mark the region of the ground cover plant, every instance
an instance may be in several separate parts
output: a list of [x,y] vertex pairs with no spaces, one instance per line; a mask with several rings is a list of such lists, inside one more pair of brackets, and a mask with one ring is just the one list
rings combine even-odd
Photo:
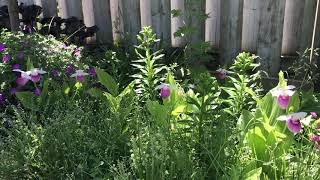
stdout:
[[[220,67],[213,71],[209,71],[204,68],[192,68],[191,63],[166,64],[167,53],[158,47],[156,36],[150,27],[145,27],[137,37],[138,44],[134,49],[134,53],[108,50],[98,55],[73,45],[68,46],[52,37],[46,37],[36,34],[11,33],[3,31],[0,38],[0,55],[2,59],[0,66],[1,81],[0,100],[0,179],[7,179],[319,179],[320,121],[318,116],[320,104],[320,94],[311,91],[305,92],[287,83],[283,72],[279,72],[279,84],[270,90],[263,90],[259,80],[264,73],[259,70],[258,57],[247,53],[240,53],[230,66]],[[188,52],[184,57],[189,57],[192,52]],[[205,50],[197,49],[198,53]]]

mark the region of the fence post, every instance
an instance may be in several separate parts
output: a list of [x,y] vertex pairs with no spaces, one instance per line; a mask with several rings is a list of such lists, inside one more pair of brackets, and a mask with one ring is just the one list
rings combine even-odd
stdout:
[[57,15],[57,1],[55,0],[42,0],[43,16],[46,17],[52,17]]
[[219,47],[220,31],[220,16],[221,0],[206,0],[206,13],[209,14],[209,18],[207,20],[206,18],[205,29],[205,41],[209,42],[212,46],[217,48]]
[[232,63],[232,60],[237,56],[241,49],[241,44],[242,26],[243,4],[243,0],[223,0],[221,3],[221,33],[220,50],[221,54],[220,61],[221,64],[228,64]]
[[184,38],[182,37],[175,37],[175,31],[176,33],[178,29],[179,31],[179,28],[184,26],[184,18],[185,14],[184,5],[184,0],[171,0],[171,10],[177,10],[181,12],[181,15],[174,18],[172,14],[171,21],[171,42],[173,47],[179,47],[183,46],[184,42]]
[[141,29],[146,26],[152,26],[152,20],[151,7],[152,9],[151,2],[153,0],[140,0],[140,8],[141,24]]
[[110,11],[110,6],[109,1],[105,0],[94,0],[94,8],[95,22],[99,29],[99,30],[97,33],[97,41],[112,43],[112,27]]
[[9,0],[8,3],[8,9],[10,21],[11,30],[14,31],[18,31],[19,29],[19,14],[17,0]]
[[242,45],[241,50],[253,53],[257,52],[258,33],[259,29],[259,22],[260,12],[259,5],[261,1],[259,0],[244,0],[244,6],[242,32]]
[[[82,0],[83,13],[83,17],[84,23],[86,27],[91,27],[95,25],[94,10],[93,1],[91,0]],[[92,44],[95,43],[96,39],[96,36],[92,37],[88,37],[86,40],[87,45],[88,44]]]
[[296,52],[299,51],[300,38],[302,30],[303,18],[305,2],[305,0],[291,0],[286,2],[284,20],[283,34],[282,47],[282,55],[296,55]]
[[140,15],[140,8],[139,1],[141,0],[122,0],[122,5],[123,9],[122,13],[124,28],[125,35],[127,35],[129,36],[126,36],[126,40],[130,40],[127,42],[134,44],[136,44],[137,41],[136,36],[140,31],[141,30]]
[[114,43],[118,43],[123,37],[124,33],[124,28],[122,15],[122,5],[121,1],[117,0],[110,0],[110,7],[111,17],[112,25],[113,39]]
[[281,54],[282,41],[283,27],[285,6],[286,0],[260,0],[261,5],[260,8],[261,13],[260,17],[258,39],[258,47],[257,52],[261,59],[261,68],[269,73],[270,76],[276,76],[280,70]]

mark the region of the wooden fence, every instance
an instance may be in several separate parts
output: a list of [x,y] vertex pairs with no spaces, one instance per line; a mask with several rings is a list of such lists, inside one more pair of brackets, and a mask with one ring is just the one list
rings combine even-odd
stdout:
[[[311,46],[312,34],[315,16],[316,6],[316,0],[199,0],[191,7],[186,5],[191,1],[196,0],[17,0],[26,4],[36,4],[43,7],[43,17],[58,16],[65,18],[74,16],[84,20],[85,26],[90,26],[97,25],[100,29],[97,35],[97,41],[106,42],[111,42],[116,41],[125,37],[129,37],[129,42],[135,43],[135,38],[137,34],[143,26],[152,26],[158,37],[162,39],[164,44],[174,47],[183,46],[185,42],[184,38],[174,36],[174,33],[187,22],[187,14],[193,11],[204,12],[208,14],[209,18],[204,22],[198,21],[196,17],[192,17],[192,25],[198,29],[198,33],[192,36],[192,41],[204,40],[209,42],[214,47],[220,49],[220,56],[223,62],[228,62],[234,58],[240,51],[246,51],[258,54],[261,58],[262,66],[273,75],[277,73],[280,67],[281,56],[295,56],[297,51],[301,51]],[[316,38],[316,47],[320,47],[320,18],[319,16]],[[173,9],[182,11],[182,16],[174,17],[170,14]],[[6,5],[6,0],[0,0],[0,5]]]

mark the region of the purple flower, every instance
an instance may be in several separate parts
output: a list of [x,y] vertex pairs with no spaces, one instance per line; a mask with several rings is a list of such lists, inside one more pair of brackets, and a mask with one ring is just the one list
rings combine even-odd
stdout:
[[13,64],[12,66],[12,70],[16,70],[21,69],[21,65],[19,64]]
[[302,130],[302,126],[301,119],[305,118],[307,115],[307,113],[303,112],[298,112],[300,113],[296,113],[290,114],[286,116],[281,116],[277,119],[281,121],[285,121],[287,122],[287,126],[290,131],[295,134],[301,132]]
[[19,75],[21,76],[16,79],[16,83],[20,86],[22,86],[26,85],[29,80],[31,80],[31,76],[27,73],[29,72],[25,72],[19,69],[15,69],[12,71],[16,72],[20,72],[21,74]]
[[95,68],[92,68],[88,70],[88,73],[92,76],[96,76],[96,72]]
[[217,79],[221,80],[225,79],[227,72],[225,69],[221,69],[221,68],[217,70],[216,69],[215,76]]
[[314,112],[309,113],[311,114],[312,118],[317,119],[317,114],[318,113]]
[[56,69],[53,69],[51,72],[51,73],[53,77],[57,77],[60,76],[60,72]]
[[74,49],[74,53],[73,51],[74,55],[79,56],[81,55],[81,50],[78,48]]
[[86,73],[82,70],[77,70],[76,73],[72,74],[71,77],[75,77],[76,79],[76,81],[81,82],[85,81],[85,76],[89,75],[90,74]]
[[23,51],[19,51],[17,54],[17,58],[20,60],[23,60],[25,56],[24,52]]
[[1,92],[0,93],[0,105],[4,104],[6,99],[4,94]]
[[295,93],[292,89],[296,88],[295,87],[295,86],[290,85],[283,88],[278,88],[271,91],[272,96],[276,96],[277,97],[278,105],[279,105],[281,109],[285,110],[288,106],[290,102],[291,96]]
[[41,89],[39,88],[35,88],[33,92],[35,94],[33,95],[40,96],[41,94]]
[[13,95],[15,95],[17,91],[17,89],[15,88],[11,88],[10,90],[10,94]]
[[9,62],[11,58],[9,54],[5,54],[2,58],[3,63],[8,63]]
[[159,89],[160,89],[160,97],[164,99],[169,97],[171,93],[171,89],[175,88],[173,87],[171,87],[170,84],[167,84],[163,83],[156,88]]
[[41,78],[41,74],[45,74],[47,72],[42,70],[43,69],[34,68],[32,69],[26,73],[29,74],[31,78],[31,81],[35,82],[39,82]]
[[320,136],[315,134],[311,134],[309,137],[309,140],[313,142],[320,142]]
[[74,65],[68,65],[66,69],[65,68],[65,73],[68,75],[70,75],[74,73],[75,73],[75,69]]
[[2,43],[0,43],[0,52],[2,52],[6,49],[6,45]]

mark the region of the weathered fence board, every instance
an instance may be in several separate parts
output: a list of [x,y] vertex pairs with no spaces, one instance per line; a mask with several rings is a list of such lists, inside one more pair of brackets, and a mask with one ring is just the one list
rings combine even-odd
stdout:
[[97,42],[104,43],[112,43],[112,27],[110,11],[110,6],[109,1],[105,0],[95,0],[94,3],[94,10],[95,22],[99,29],[99,30],[97,33]]
[[129,42],[134,43],[136,43],[136,36],[139,32],[141,30],[140,19],[140,5],[139,0],[122,0],[122,5],[123,9],[122,14],[123,17],[122,18],[124,22],[124,29],[126,40],[129,40]]
[[261,0],[260,12],[261,12],[259,24],[258,43],[257,53],[261,58],[261,65],[262,69],[266,70],[271,76],[275,76],[279,72],[280,66],[281,49],[282,45],[283,24],[284,18],[285,4],[286,0]]
[[243,20],[242,31],[242,51],[245,51],[255,53],[257,50],[258,37],[259,25],[259,21],[260,13],[259,9],[261,0],[244,0]]
[[241,42],[242,26],[243,4],[243,0],[223,0],[221,3],[221,29],[220,50],[221,54],[220,61],[221,63],[226,64],[230,64],[235,57],[237,56],[241,49]]
[[184,22],[185,11],[184,4],[184,0],[171,0],[171,10],[176,10],[181,12],[179,16],[175,16],[175,18],[172,14],[171,21],[171,36],[172,46],[175,47],[179,47],[183,46],[183,45],[185,41],[183,37],[177,37],[175,34],[179,29],[185,25]]
[[152,9],[151,2],[153,0],[140,0],[140,12],[141,24],[141,28],[144,27],[148,26],[152,26],[152,22],[151,7]]
[[300,38],[302,30],[303,19],[305,0],[287,0],[285,8],[284,24],[283,31],[283,37],[282,42],[283,40],[282,47],[282,54],[285,55],[292,55],[296,54],[297,51],[299,51]]
[[122,2],[117,0],[110,0],[110,9],[112,25],[113,39],[116,44],[118,40],[119,42],[124,36],[124,31],[123,18],[121,14],[122,14]]
[[[94,9],[94,5],[92,0],[82,0],[82,4],[83,12],[84,16],[83,17],[84,23],[86,27],[91,27],[95,25],[96,24],[95,20]],[[92,44],[95,43],[96,39],[96,36],[92,37],[90,37],[86,39],[86,41],[88,44]]]
[[171,44],[170,23],[171,17],[170,4],[170,0],[152,0],[151,7],[151,12],[152,26],[154,30],[157,34],[158,38],[161,38],[162,40],[161,44],[162,44],[165,46],[170,46]]
[[217,48],[219,47],[220,31],[220,16],[221,0],[206,0],[206,14],[210,15],[209,16],[205,23],[205,41],[209,42],[212,46]]

